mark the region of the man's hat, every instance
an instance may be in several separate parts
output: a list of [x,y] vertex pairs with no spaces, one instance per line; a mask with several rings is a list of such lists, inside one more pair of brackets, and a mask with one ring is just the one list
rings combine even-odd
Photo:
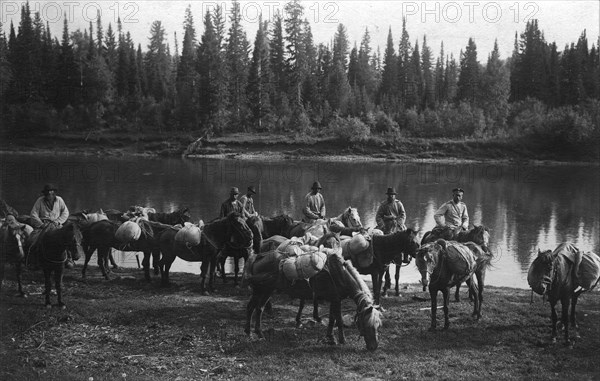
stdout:
[[253,194],[256,194],[256,191],[254,186],[248,186],[247,190]]
[[57,187],[52,184],[48,183],[49,184],[46,184],[42,190],[42,193],[46,194],[47,193],[53,190],[54,192],[58,191]]
[[455,188],[451,191],[454,193],[461,192],[459,193],[464,193],[464,190],[462,188],[458,187],[459,188]]
[[322,189],[322,187],[319,181],[315,181],[312,186],[312,189]]
[[235,195],[239,194],[239,189],[236,187],[232,187],[230,191],[230,194],[234,195],[235,193]]
[[397,193],[393,187],[388,187],[387,190],[386,194],[389,195],[393,194],[396,195],[397,195]]

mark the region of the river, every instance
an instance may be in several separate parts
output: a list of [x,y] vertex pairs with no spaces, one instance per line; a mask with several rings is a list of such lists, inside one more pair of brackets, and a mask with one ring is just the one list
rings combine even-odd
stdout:
[[[256,186],[255,206],[261,215],[270,216],[286,213],[299,220],[304,197],[314,180],[322,182],[328,217],[339,214],[348,206],[358,207],[364,226],[374,226],[377,207],[384,200],[387,187],[395,187],[407,213],[407,226],[425,232],[435,225],[433,214],[442,203],[451,199],[451,189],[458,186],[465,190],[463,201],[467,204],[472,224],[482,224],[490,228],[491,247],[494,254],[493,266],[487,274],[486,284],[528,289],[526,277],[528,268],[538,249],[553,249],[561,242],[569,241],[581,249],[600,253],[600,180],[597,167],[572,165],[545,166],[526,164],[462,164],[365,162],[306,160],[263,161],[259,160],[160,158],[137,157],[111,157],[27,154],[0,154],[0,198],[26,215],[46,182],[55,183],[71,211],[109,209],[124,210],[132,205],[142,205],[166,212],[185,207],[189,208],[195,222],[201,219],[208,221],[218,216],[220,204],[227,198],[230,187],[237,186],[243,193],[248,185]],[[413,262],[401,270],[401,283],[418,282],[419,275]],[[199,273],[199,264],[176,260],[171,270]],[[117,252],[117,260],[124,266],[137,266],[134,254]]]

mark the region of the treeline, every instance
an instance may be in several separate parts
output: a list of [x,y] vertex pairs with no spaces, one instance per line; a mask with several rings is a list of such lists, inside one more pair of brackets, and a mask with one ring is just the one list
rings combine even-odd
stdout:
[[200,35],[189,6],[185,12],[181,53],[176,34],[174,52],[166,42],[166,33],[160,21],[153,21],[147,46],[136,44],[118,21],[116,31],[110,23],[105,31],[100,16],[84,30],[69,31],[66,16],[61,38],[53,36],[38,14],[32,15],[28,4],[23,6],[17,31],[11,22],[9,36],[0,35],[0,90],[3,133],[30,135],[49,131],[110,129],[146,132],[161,131],[187,131],[198,135],[234,132],[284,132],[307,136],[334,135],[351,142],[373,139],[386,142],[409,136],[430,137],[540,137],[575,144],[600,138],[600,58],[597,44],[589,48],[585,29],[577,41],[559,50],[555,43],[547,43],[536,19],[529,21],[521,35],[516,34],[513,56],[502,60],[496,42],[487,58],[478,57],[476,41],[471,37],[458,57],[446,53],[442,42],[437,59],[425,36],[412,42],[404,19],[399,40],[395,41],[390,27],[384,53],[372,46],[367,28],[359,44],[349,42],[345,26],[340,23],[330,43],[316,43],[299,0],[292,0],[271,20],[260,20],[252,45],[241,24],[240,4],[235,0],[227,21],[220,6],[204,15]]

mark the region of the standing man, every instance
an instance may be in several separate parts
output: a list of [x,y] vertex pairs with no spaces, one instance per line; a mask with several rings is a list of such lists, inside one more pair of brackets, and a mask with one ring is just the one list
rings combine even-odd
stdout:
[[254,207],[254,202],[253,197],[256,193],[255,186],[248,186],[246,194],[240,197],[240,203],[242,204],[242,208],[244,216],[244,218],[248,218],[254,216],[259,216]]
[[449,227],[455,235],[462,230],[468,230],[469,220],[466,204],[462,202],[464,191],[462,188],[456,188],[452,190],[453,199],[445,203],[438,209],[434,215],[435,220],[438,228]]
[[239,191],[237,187],[232,187],[230,191],[230,195],[228,199],[223,202],[220,209],[220,217],[225,217],[232,212],[236,212],[243,216],[243,208],[241,202],[237,198]]
[[322,188],[321,184],[317,181],[315,181],[312,186],[312,190],[305,197],[305,205],[302,211],[304,216],[303,221],[308,223],[312,223],[319,219],[324,219],[326,213],[325,202],[323,196],[320,192]]
[[380,204],[376,214],[376,219],[377,227],[386,234],[394,233],[394,232],[406,230],[405,222],[406,218],[405,210],[402,203],[396,197],[397,193],[393,187],[388,187],[386,194],[388,198]]

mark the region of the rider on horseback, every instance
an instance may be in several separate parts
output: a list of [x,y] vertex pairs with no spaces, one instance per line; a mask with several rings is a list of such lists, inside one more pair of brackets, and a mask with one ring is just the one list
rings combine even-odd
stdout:
[[246,194],[240,197],[239,201],[242,205],[242,209],[244,218],[248,218],[254,216],[259,216],[254,207],[254,202],[253,195],[257,193],[254,186],[248,186]]
[[[377,228],[383,231],[384,234],[391,234],[400,231],[406,230],[405,222],[406,218],[405,210],[402,203],[396,197],[397,193],[393,187],[388,187],[386,194],[388,198],[380,204],[376,214],[376,218]],[[405,263],[409,263],[411,258],[404,252],[402,261]]]
[[220,218],[228,216],[232,212],[236,212],[243,215],[243,207],[241,202],[237,198],[239,191],[237,187],[232,187],[230,191],[230,195],[228,199],[224,201],[221,205],[220,212]]
[[312,186],[312,191],[308,193],[305,197],[305,206],[302,210],[304,216],[302,221],[309,223],[315,222],[316,220],[325,218],[326,211],[325,204],[323,196],[320,192],[322,188],[321,184],[317,181],[315,181]]
[[437,231],[442,230],[449,227],[455,237],[462,230],[468,230],[469,220],[466,204],[462,202],[464,191],[462,188],[456,188],[452,190],[453,195],[453,199],[443,204],[436,212],[434,216],[437,226],[433,229],[432,234],[433,234]]

